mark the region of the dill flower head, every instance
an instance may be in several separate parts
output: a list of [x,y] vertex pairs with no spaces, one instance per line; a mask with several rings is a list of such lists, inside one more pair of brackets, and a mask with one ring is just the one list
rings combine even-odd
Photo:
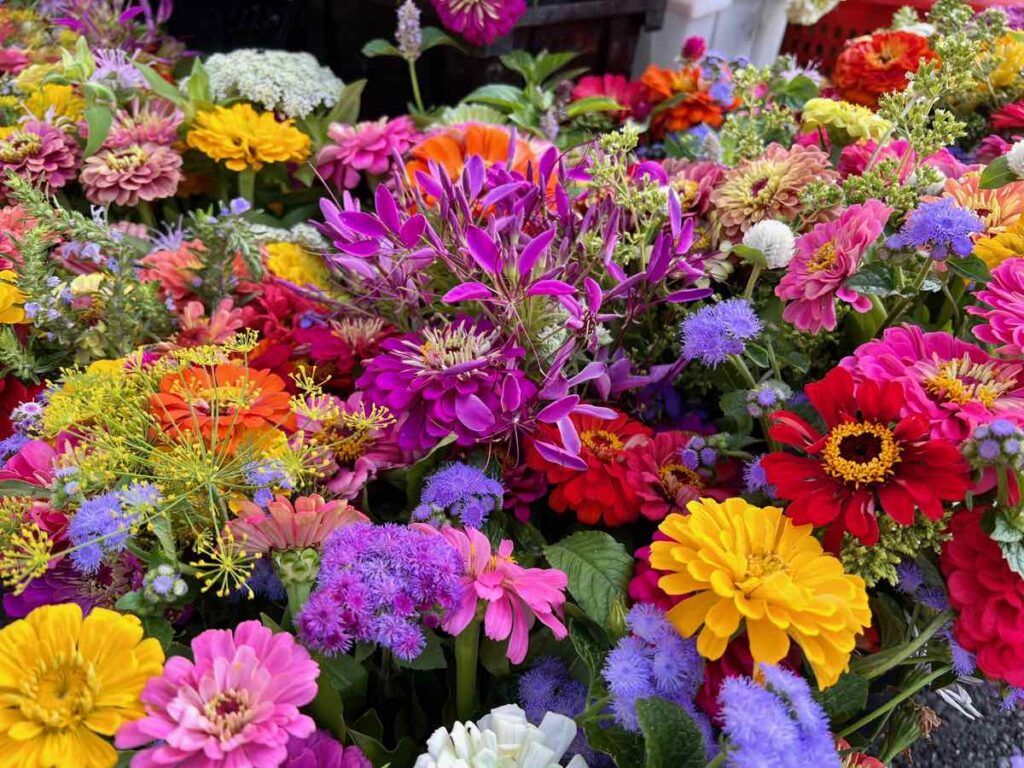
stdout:
[[845,146],[862,139],[881,140],[891,127],[889,122],[866,107],[848,102],[822,98],[814,98],[805,103],[802,113],[802,130],[806,132],[821,129],[826,131],[833,143]]
[[796,526],[775,507],[759,508],[737,497],[721,503],[706,498],[688,504],[689,516],[671,514],[658,529],[669,538],[651,543],[651,568],[668,572],[658,583],[667,595],[689,595],[668,612],[667,617],[685,637],[700,631],[696,649],[709,660],[721,658],[733,634],[744,624],[754,662],[774,664],[786,657],[792,640],[802,648],[821,688],[832,686],[847,667],[858,634],[870,624],[871,616],[863,578],[846,574],[837,558],[824,553],[810,525]]
[[217,106],[212,110],[199,112],[196,116],[194,126],[187,136],[187,146],[197,149],[215,161],[223,161],[228,168],[235,171],[250,169],[259,170],[267,163],[284,162],[303,162],[309,157],[311,149],[310,137],[294,126],[291,119],[280,121],[270,112],[258,112],[248,103],[238,103],[228,107]]
[[272,242],[264,246],[266,267],[269,272],[275,276],[299,286],[311,286],[326,291],[331,287],[330,277],[323,259],[318,255],[311,252],[298,243],[288,242]]
[[118,756],[105,737],[113,734],[123,725],[145,715],[140,696],[148,679],[161,673],[165,656],[157,639],[145,639],[139,618],[96,607],[83,619],[81,607],[72,603],[44,606],[0,630],[2,725],[0,749],[11,764],[38,766],[74,765],[80,768],[111,768]]

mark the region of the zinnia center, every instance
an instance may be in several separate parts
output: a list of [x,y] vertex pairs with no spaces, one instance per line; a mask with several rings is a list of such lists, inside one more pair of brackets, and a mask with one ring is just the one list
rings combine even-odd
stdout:
[[832,429],[827,438],[822,454],[825,471],[831,476],[857,486],[885,482],[901,459],[901,449],[891,429],[878,423],[856,422],[839,425]]
[[615,434],[605,430],[589,430],[583,432],[580,436],[581,442],[593,453],[602,458],[606,458],[620,451],[623,447],[623,441]]
[[747,556],[747,567],[746,571],[748,576],[758,578],[764,578],[780,571],[787,571],[787,563],[776,552],[755,550]]
[[808,271],[813,272],[823,271],[832,267],[836,260],[836,248],[834,240],[830,240],[816,249],[807,265]]
[[216,734],[222,741],[230,738],[239,732],[247,723],[252,712],[250,692],[245,690],[227,690],[216,694],[205,704],[204,711],[207,718],[216,730]]
[[8,137],[6,141],[0,143],[0,160],[7,162],[18,162],[38,152],[41,147],[41,138],[35,134],[26,132],[16,131]]
[[704,487],[703,479],[694,471],[684,465],[672,463],[659,468],[659,476],[666,493],[674,497],[684,488],[690,487],[699,490]]
[[23,716],[48,728],[57,729],[72,728],[94,711],[100,684],[92,665],[76,652],[69,655],[60,655],[48,661],[43,661],[29,674],[21,685],[20,708]]
[[1013,387],[1013,382],[1001,378],[992,363],[974,363],[965,356],[961,359],[946,361],[940,364],[936,372],[924,380],[924,387],[931,394],[945,401],[962,405],[973,402],[978,402],[987,407],[991,407],[998,399]]

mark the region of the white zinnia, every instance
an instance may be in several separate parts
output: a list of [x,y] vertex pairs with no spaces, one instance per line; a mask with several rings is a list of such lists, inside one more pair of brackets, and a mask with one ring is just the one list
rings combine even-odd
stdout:
[[[559,760],[576,736],[577,726],[571,718],[555,713],[547,712],[539,728],[529,723],[522,708],[511,704],[496,708],[476,723],[455,723],[450,732],[443,727],[436,730],[427,741],[428,752],[419,756],[413,768],[560,768]],[[587,768],[587,762],[577,754],[568,764],[567,768]]]
[[1006,155],[1007,163],[1011,171],[1019,178],[1024,178],[1024,140],[1015,142]]
[[313,55],[305,52],[291,52],[275,50],[239,49],[226,53],[213,54],[205,62],[212,95],[217,102],[239,97],[259,105],[266,110],[282,113],[287,117],[303,118],[321,106],[330,107],[336,103],[345,84],[327,67],[321,66]]
[[764,254],[768,269],[778,269],[786,267],[792,259],[795,253],[795,236],[789,226],[782,222],[775,220],[763,220],[753,225],[745,234],[743,238],[743,245],[759,250]]

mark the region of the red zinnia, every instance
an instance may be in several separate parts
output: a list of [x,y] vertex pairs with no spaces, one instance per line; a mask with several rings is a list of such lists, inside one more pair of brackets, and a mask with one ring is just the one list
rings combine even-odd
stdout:
[[1000,547],[981,527],[983,509],[958,511],[950,523],[951,538],[946,544],[941,556],[941,569],[946,576],[950,605],[960,613],[953,630],[956,641],[967,650],[976,654],[978,666],[989,677],[1005,681],[1016,687],[1024,686],[1024,600],[1024,579],[1012,571],[1003,556]]
[[[626,459],[631,448],[646,441],[651,433],[648,428],[620,413],[614,419],[605,420],[586,415],[573,414],[571,418],[578,433],[581,445],[579,457],[587,464],[587,470],[577,470],[547,461],[531,444],[527,457],[528,467],[546,473],[548,483],[556,486],[549,499],[550,507],[560,513],[570,509],[575,510],[580,521],[591,525],[601,521],[610,526],[619,526],[636,520],[640,510],[640,498],[628,480]],[[542,423],[536,435],[537,439],[555,443],[561,442],[558,427]]]
[[877,507],[903,526],[913,524],[917,508],[930,520],[942,519],[944,501],[961,501],[970,485],[967,464],[954,444],[944,439],[931,439],[928,419],[916,413],[900,417],[906,398],[899,382],[866,380],[857,385],[846,369],[834,368],[822,381],[806,386],[806,394],[827,427],[823,435],[802,418],[789,411],[775,412],[769,433],[771,438],[802,451],[806,457],[777,452],[768,455],[761,461],[769,483],[775,487],[777,497],[791,501],[786,512],[797,524],[831,525],[827,542],[833,548],[838,546],[845,530],[867,545],[877,543],[879,532],[875,511]]
[[878,32],[850,40],[837,59],[832,78],[841,97],[848,101],[873,108],[877,107],[878,98],[882,93],[905,90],[907,84],[906,74],[918,72],[921,60],[931,61],[937,58],[937,54],[929,48],[929,40],[921,35],[904,30]]

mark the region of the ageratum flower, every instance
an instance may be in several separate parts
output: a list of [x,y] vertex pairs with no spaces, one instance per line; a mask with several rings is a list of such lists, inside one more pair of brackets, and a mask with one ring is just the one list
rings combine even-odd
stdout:
[[735,298],[702,308],[684,319],[681,325],[682,355],[686,360],[700,360],[705,366],[716,367],[734,355],[741,355],[745,348],[744,342],[757,336],[764,326],[757,316],[751,303],[747,299]]
[[52,189],[61,188],[76,175],[79,151],[77,143],[65,132],[47,123],[34,120],[29,120],[21,124],[4,138],[0,139],[0,180],[10,170],[33,183],[47,186]]
[[431,0],[433,6],[445,28],[461,35],[468,41],[477,45],[486,45],[509,33],[526,10],[525,0]]
[[943,260],[952,252],[955,256],[964,257],[970,255],[973,247],[972,236],[984,230],[984,221],[972,211],[959,207],[951,198],[943,198],[937,201],[923,203],[916,209],[911,211],[899,233],[887,239],[888,248],[928,248],[932,259]]
[[181,170],[182,156],[171,148],[157,144],[135,144],[115,149],[104,149],[85,160],[80,177],[87,199],[99,205],[109,205],[113,203],[124,206],[136,206],[141,201],[151,201],[173,196],[182,177]]
[[459,462],[455,462],[439,469],[427,477],[420,495],[420,503],[412,512],[412,519],[419,522],[441,519],[461,522],[462,526],[481,529],[492,511],[501,508],[504,490],[501,483],[487,475],[482,469]]

